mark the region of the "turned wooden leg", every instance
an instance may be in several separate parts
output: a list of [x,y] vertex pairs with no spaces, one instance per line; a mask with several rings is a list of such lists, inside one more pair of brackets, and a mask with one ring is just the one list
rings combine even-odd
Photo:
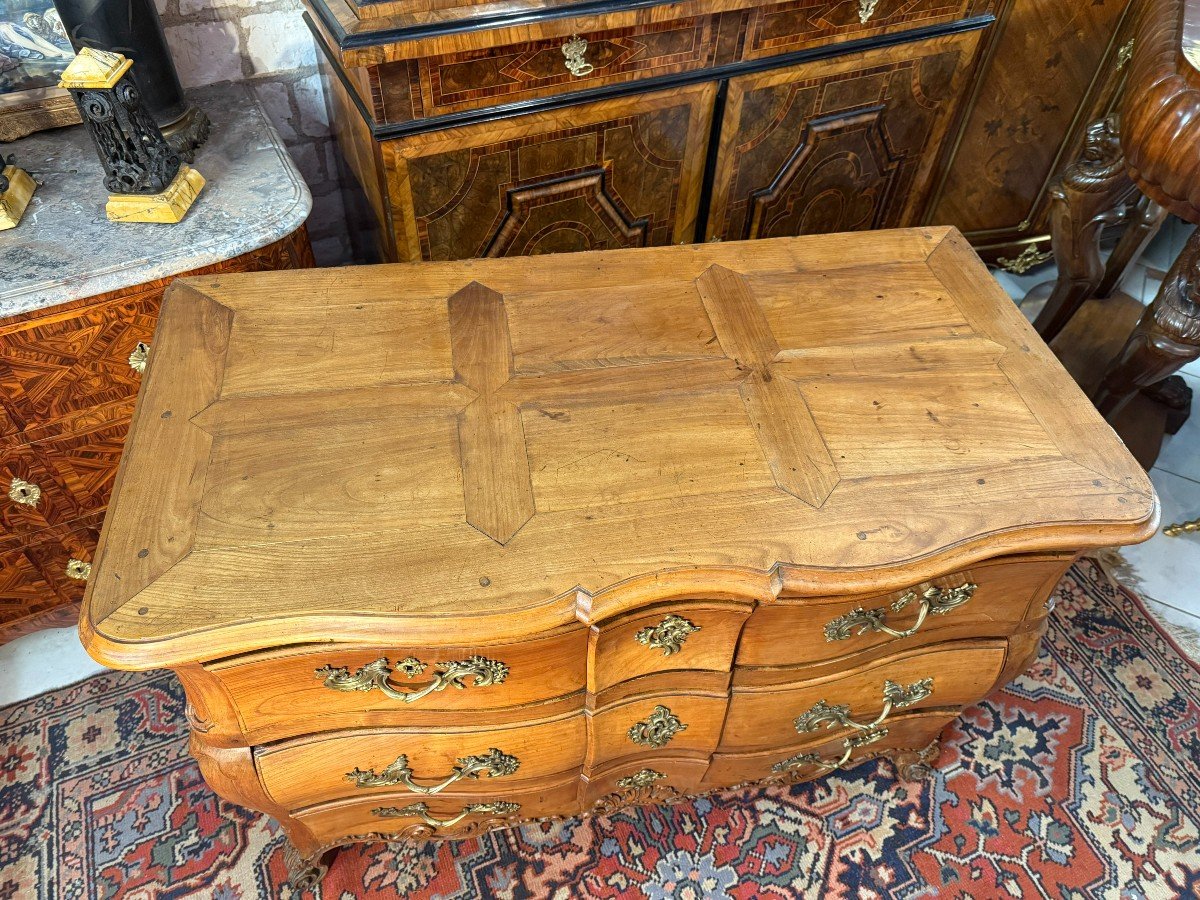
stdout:
[[1107,262],[1103,278],[1096,290],[1096,296],[1103,298],[1111,296],[1116,289],[1129,266],[1140,257],[1149,243],[1158,232],[1167,216],[1166,210],[1145,195],[1141,195],[1132,208],[1125,214],[1126,230],[1122,235]]
[[1109,117],[1089,126],[1082,156],[1066,170],[1052,189],[1051,221],[1052,247],[1059,272],[1053,291],[1033,325],[1045,341],[1051,341],[1086,300],[1094,296],[1104,278],[1105,270],[1099,254],[1099,242],[1104,226],[1121,219],[1123,202],[1136,190],[1125,170],[1116,117]]
[[1161,381],[1189,362],[1200,357],[1200,229],[1192,234],[1179,258],[1174,262],[1156,297],[1143,315],[1121,351],[1109,366],[1099,387],[1092,398],[1100,412],[1111,421],[1137,390]]

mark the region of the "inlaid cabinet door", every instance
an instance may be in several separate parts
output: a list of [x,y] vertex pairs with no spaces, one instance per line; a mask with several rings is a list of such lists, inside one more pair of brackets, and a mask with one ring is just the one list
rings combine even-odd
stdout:
[[531,255],[558,252],[651,246],[692,241],[716,85],[710,83],[586,104],[511,119],[397,139],[383,144],[398,256],[405,261]]
[[978,39],[977,31],[740,76],[729,81],[706,239],[735,240],[899,227],[916,224],[928,195],[942,145],[961,96],[964,77],[971,64]]

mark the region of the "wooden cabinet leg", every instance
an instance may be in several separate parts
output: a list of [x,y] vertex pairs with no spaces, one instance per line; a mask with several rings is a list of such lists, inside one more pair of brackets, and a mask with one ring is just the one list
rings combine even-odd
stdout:
[[1046,342],[1054,338],[1084,302],[1093,296],[1104,278],[1105,270],[1099,254],[1099,242],[1104,226],[1122,218],[1121,203],[1133,194],[1135,188],[1125,171],[1116,118],[1111,116],[1089,126],[1083,151],[1079,159],[1066,170],[1052,189],[1051,221],[1052,247],[1059,272],[1057,281],[1049,298],[1033,325]]
[[1143,315],[1121,351],[1109,366],[1099,387],[1092,398],[1100,412],[1111,421],[1137,390],[1164,380],[1189,362],[1200,357],[1200,229],[1192,234],[1179,257],[1173,264],[1156,297]]
[[1138,259],[1159,230],[1167,215],[1166,210],[1143,194],[1125,216],[1126,228],[1107,262],[1103,278],[1096,290],[1096,296],[1103,298],[1110,296],[1116,289],[1129,266]]
[[338,851],[337,847],[321,852],[312,857],[305,857],[289,842],[285,847],[285,862],[288,869],[291,886],[298,891],[311,890],[317,887],[323,880]]
[[920,781],[928,777],[933,772],[933,765],[936,761],[940,753],[940,739],[936,739],[920,750],[899,750],[889,754],[901,777],[907,781]]

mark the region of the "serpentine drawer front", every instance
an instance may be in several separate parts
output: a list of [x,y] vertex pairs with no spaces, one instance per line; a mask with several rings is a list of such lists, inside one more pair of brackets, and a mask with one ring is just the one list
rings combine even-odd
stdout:
[[191,751],[218,795],[276,817],[296,851],[296,885],[314,885],[336,846],[380,839],[452,839],[547,818],[598,815],[744,783],[791,784],[882,755],[913,779],[936,761],[938,736],[952,718],[1022,672],[1036,656],[1061,574],[1082,551],[1144,539],[1156,529],[1157,503],[1148,479],[954,230],[916,230],[516,259],[182,280],[169,291],[91,577],[80,630],[90,652],[109,666],[174,669],[186,692]]

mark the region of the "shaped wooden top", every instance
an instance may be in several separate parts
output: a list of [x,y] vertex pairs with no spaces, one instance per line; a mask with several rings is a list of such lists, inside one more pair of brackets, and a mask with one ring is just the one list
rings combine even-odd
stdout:
[[780,593],[819,594],[900,587],[1000,553],[1099,547],[1143,540],[1157,525],[1157,504],[1150,482],[955,230],[914,230],[454,263],[214,276],[181,280],[168,292],[85,602],[83,635],[95,656],[125,666],[148,667],[292,642],[338,639],[365,643],[504,640],[609,615],[656,597],[747,596],[768,602]]

